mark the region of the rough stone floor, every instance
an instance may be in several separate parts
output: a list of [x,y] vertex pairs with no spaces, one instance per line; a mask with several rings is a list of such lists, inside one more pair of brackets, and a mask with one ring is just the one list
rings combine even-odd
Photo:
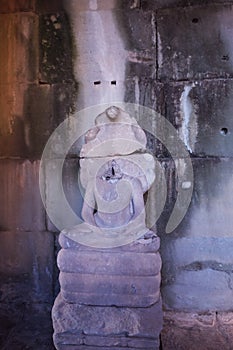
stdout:
[[0,304],[0,350],[55,350],[52,339],[52,334],[53,332],[50,314],[51,310],[51,305],[39,304],[28,305],[26,304]]

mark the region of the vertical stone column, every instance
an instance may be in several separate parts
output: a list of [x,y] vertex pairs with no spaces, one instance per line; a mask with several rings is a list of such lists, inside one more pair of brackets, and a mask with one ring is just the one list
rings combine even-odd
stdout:
[[162,326],[162,313],[160,293],[160,279],[161,259],[158,251],[160,242],[158,237],[145,226],[145,211],[143,199],[143,195],[149,188],[154,180],[154,161],[152,156],[146,152],[146,138],[144,132],[138,125],[135,119],[130,117],[127,113],[116,107],[111,107],[95,118],[95,126],[86,134],[85,143],[81,150],[81,170],[80,179],[85,190],[82,214],[84,222],[71,229],[62,231],[59,240],[61,247],[58,257],[61,290],[54,304],[52,314],[54,329],[54,342],[57,349],[125,349],[159,349],[159,336]]

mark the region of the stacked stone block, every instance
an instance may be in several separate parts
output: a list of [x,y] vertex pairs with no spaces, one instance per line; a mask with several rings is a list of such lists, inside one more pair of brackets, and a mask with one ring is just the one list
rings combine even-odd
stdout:
[[84,246],[70,239],[61,232],[59,241],[62,248],[58,255],[58,264],[60,271],[59,278],[61,289],[53,307],[54,341],[56,348],[65,350],[74,349],[128,349],[159,349],[159,336],[162,324],[162,316],[160,290],[160,277],[161,259],[158,252],[159,246],[159,238],[152,233],[148,237],[122,247],[103,249]]
[[[162,281],[162,291],[164,310],[164,328],[162,334],[162,345],[165,350],[182,349],[217,349],[222,348],[231,349],[232,345],[229,337],[232,332],[231,302],[232,298],[232,262],[230,250],[232,246],[232,211],[233,203],[231,195],[233,187],[232,178],[232,72],[232,47],[229,41],[232,31],[232,1],[172,1],[142,1],[142,9],[155,12],[157,36],[157,79],[151,80],[151,93],[141,90],[148,106],[156,105],[156,109],[172,123],[189,150],[194,170],[194,189],[191,203],[183,222],[169,235],[164,235],[164,230],[176,199],[177,179],[176,165],[161,147],[151,145],[158,157],[162,159],[161,163],[167,178],[168,197],[163,213],[157,224],[158,232],[161,238],[161,254],[163,262]],[[157,98],[159,86],[161,93]]]
[[[46,215],[40,196],[39,187],[39,160],[46,142],[52,131],[68,114],[72,104],[71,100],[75,90],[75,81],[62,74],[55,82],[51,80],[48,73],[45,79],[44,68],[41,57],[45,55],[44,36],[54,47],[54,43],[42,27],[45,19],[52,23],[54,13],[63,19],[64,11],[58,1],[50,2],[50,6],[45,6],[45,1],[24,0],[10,1],[0,0],[0,20],[1,24],[0,33],[0,79],[1,83],[0,104],[0,196],[1,200],[0,215],[0,304],[0,348],[11,349],[18,349],[26,346],[35,349],[53,349],[52,338],[52,329],[50,312],[54,296],[54,286],[56,282],[55,253],[55,236],[48,230]],[[67,40],[65,45],[67,53],[71,42]],[[49,68],[51,62],[51,55],[47,55]],[[61,43],[56,52],[63,52]],[[56,27],[50,35],[55,35]],[[57,61],[57,72],[59,66]]]

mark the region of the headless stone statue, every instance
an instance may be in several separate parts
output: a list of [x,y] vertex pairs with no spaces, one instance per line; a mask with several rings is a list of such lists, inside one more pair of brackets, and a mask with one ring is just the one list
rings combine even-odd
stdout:
[[75,227],[62,231],[59,237],[59,242],[62,248],[58,255],[59,278],[61,290],[55,301],[52,312],[54,331],[54,343],[57,350],[76,350],[117,349],[159,349],[159,336],[162,326],[162,310],[160,294],[160,279],[161,259],[158,251],[160,239],[146,227],[143,195],[150,187],[154,180],[154,159],[146,150],[146,138],[144,132],[137,124],[136,120],[117,107],[111,107],[95,118],[95,125],[86,135],[84,144],[81,151],[80,170],[80,179],[84,192],[84,199],[82,213],[83,222]]
[[81,154],[82,158],[80,162],[81,167],[80,176],[81,183],[84,189],[84,199],[82,213],[83,223],[66,232],[69,237],[83,244],[99,247],[112,247],[129,243],[140,237],[148,230],[145,224],[145,210],[143,196],[145,192],[149,189],[154,180],[154,158],[145,150],[146,142],[145,132],[140,128],[135,119],[119,108],[112,106],[103,113],[96,117],[95,122],[95,126],[86,134],[85,139],[86,142],[81,149]]

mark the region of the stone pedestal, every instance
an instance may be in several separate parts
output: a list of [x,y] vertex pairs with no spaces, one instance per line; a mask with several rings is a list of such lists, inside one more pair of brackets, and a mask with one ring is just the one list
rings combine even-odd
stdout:
[[52,313],[54,332],[54,343],[57,350],[135,349],[159,349],[159,336],[162,326],[162,314],[160,292],[160,279],[161,259],[158,252],[159,246],[159,238],[149,230],[142,238],[130,244],[114,248],[93,248],[79,244],[61,233],[59,240],[62,248],[58,256],[58,264],[60,271],[60,280],[61,290],[55,302]]

